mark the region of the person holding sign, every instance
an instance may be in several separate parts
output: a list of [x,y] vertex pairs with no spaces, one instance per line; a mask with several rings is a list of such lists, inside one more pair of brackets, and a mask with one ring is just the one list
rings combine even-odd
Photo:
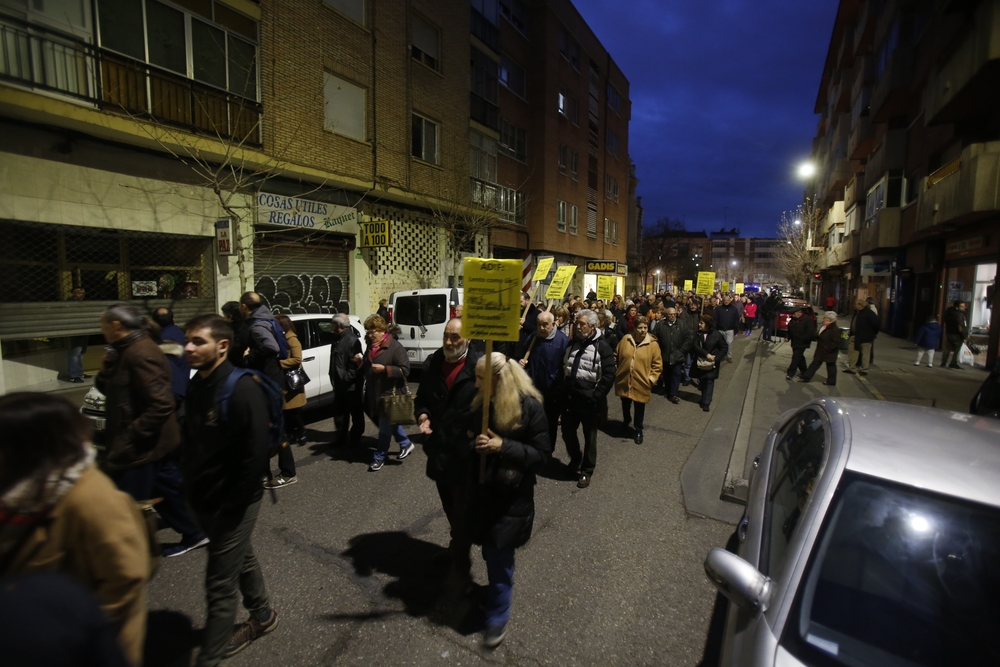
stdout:
[[483,421],[484,387],[487,381],[491,382],[488,432],[476,435],[472,444],[475,451],[486,458],[486,480],[481,484],[479,457],[474,456],[467,470],[472,496],[469,512],[472,540],[481,546],[489,581],[485,603],[486,623],[483,645],[493,649],[503,641],[510,615],[513,583],[515,549],[525,544],[531,536],[534,518],[534,489],[537,471],[544,467],[551,456],[552,446],[547,434],[547,424],[541,396],[517,361],[507,359],[502,353],[491,353],[489,372],[483,356],[475,365],[477,395],[473,400],[468,429],[469,436],[480,431]]
[[[597,434],[599,418],[604,409],[607,395],[613,386],[616,369],[614,353],[597,329],[598,317],[593,311],[584,309],[578,312],[574,322],[574,339],[570,344],[564,357],[561,379],[565,404],[562,414],[562,434],[570,459],[569,469],[576,474],[579,465],[577,486],[584,489],[589,486],[597,461]],[[585,448],[582,455],[577,430],[582,425],[584,434]]]

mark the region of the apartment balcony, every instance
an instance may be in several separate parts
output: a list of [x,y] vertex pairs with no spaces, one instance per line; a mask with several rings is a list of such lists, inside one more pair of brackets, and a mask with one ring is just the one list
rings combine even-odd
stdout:
[[843,36],[838,51],[837,62],[841,68],[845,68],[850,67],[853,63],[855,55],[854,46],[854,24],[848,24],[844,26]]
[[262,106],[257,102],[161,69],[153,65],[125,57],[45,29],[4,17],[0,22],[0,80],[34,90],[65,96],[108,112],[123,113],[141,120],[150,120],[223,139],[259,146]]
[[853,72],[853,79],[851,93],[851,99],[852,107],[856,100],[864,93],[866,88],[869,88],[868,94],[870,99],[870,88],[874,83],[874,58],[871,56],[862,56],[856,60]]
[[470,33],[477,38],[487,47],[495,53],[499,53],[499,31],[497,27],[492,24],[477,10],[473,8],[470,13]]
[[852,128],[848,141],[848,157],[853,160],[859,160],[866,159],[872,151],[875,146],[875,128],[871,121],[870,116],[862,115]]
[[1000,4],[993,2],[981,2],[975,10],[975,19],[967,24],[972,26],[939,71],[930,74],[924,93],[924,105],[929,124],[945,124],[975,119],[988,114],[988,110],[995,107],[997,92],[1000,88]]
[[945,165],[925,178],[925,190],[919,195],[916,228],[917,232],[928,230],[937,225],[952,224],[962,224],[1000,214],[1000,141],[986,143],[972,144],[965,148],[959,158]]
[[887,171],[902,170],[905,164],[906,138],[906,129],[901,129],[887,131],[883,136],[881,143],[876,147],[875,152],[871,153],[865,169],[868,187],[876,183]]
[[822,202],[826,205],[831,205],[835,202],[843,199],[844,188],[851,178],[852,173],[848,159],[844,158],[835,158],[830,161],[824,188]]
[[875,31],[877,24],[877,3],[873,0],[866,0],[863,4],[862,8],[858,15],[853,37],[853,43],[855,55],[862,55],[869,54],[872,50]]
[[859,254],[864,255],[883,250],[897,248],[900,243],[900,231],[901,209],[897,207],[879,209],[874,218],[867,222],[868,226],[860,230],[859,243]]
[[486,127],[499,132],[499,123],[500,115],[498,106],[487,101],[474,93],[470,93],[470,118]]
[[844,205],[847,210],[856,205],[864,205],[866,196],[865,175],[866,172],[858,172],[853,175],[845,186],[844,197]]
[[913,94],[911,89],[913,61],[913,49],[906,46],[900,46],[895,49],[873,90],[870,108],[873,123],[884,123],[894,116],[903,115],[909,110],[913,103]]

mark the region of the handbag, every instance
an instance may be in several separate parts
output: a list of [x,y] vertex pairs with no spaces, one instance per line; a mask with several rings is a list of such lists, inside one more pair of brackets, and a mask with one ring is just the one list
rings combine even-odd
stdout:
[[391,393],[380,397],[381,407],[381,414],[383,414],[391,425],[411,425],[416,423],[414,412],[414,399],[413,395],[409,393],[408,386],[404,383],[405,393],[397,393],[395,386],[393,388]]
[[285,370],[286,384],[288,393],[294,393],[299,391],[311,380],[300,365],[299,367]]
[[697,358],[697,369],[705,371],[713,370],[715,367],[715,362],[709,360],[705,358]]

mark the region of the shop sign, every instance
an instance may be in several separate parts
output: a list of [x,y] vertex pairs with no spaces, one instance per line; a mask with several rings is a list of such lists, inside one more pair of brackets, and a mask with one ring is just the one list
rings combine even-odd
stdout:
[[585,272],[593,274],[600,273],[606,273],[615,274],[618,269],[618,265],[617,261],[601,260],[588,260],[585,265]]
[[947,302],[952,305],[954,302],[962,299],[962,295],[964,284],[962,281],[950,281],[948,284],[948,291]]
[[890,257],[872,256],[864,255],[861,259],[861,276],[887,276],[891,275],[892,265],[892,261]]
[[158,293],[157,290],[157,281],[132,281],[131,285],[133,297],[156,297]]
[[952,255],[982,248],[984,243],[984,238],[981,236],[950,243],[946,244],[946,255]]
[[617,275],[622,276],[628,276],[628,268],[627,264],[619,263],[616,271]]
[[360,242],[358,247],[363,248],[388,247],[391,245],[390,222],[385,220],[364,222],[359,223],[360,229]]
[[233,241],[232,219],[227,218],[218,220],[215,224],[217,251],[218,256],[230,256],[236,254],[235,247]]
[[358,215],[356,209],[332,204],[262,192],[257,197],[258,223],[320,230],[353,232],[358,221]]

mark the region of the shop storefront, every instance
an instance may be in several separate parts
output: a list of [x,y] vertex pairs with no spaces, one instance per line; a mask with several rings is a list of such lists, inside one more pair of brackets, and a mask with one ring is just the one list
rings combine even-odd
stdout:
[[587,260],[585,264],[583,278],[583,297],[592,292],[597,293],[598,283],[598,276],[614,276],[614,294],[625,295],[625,279],[627,275],[627,266],[614,260]]

